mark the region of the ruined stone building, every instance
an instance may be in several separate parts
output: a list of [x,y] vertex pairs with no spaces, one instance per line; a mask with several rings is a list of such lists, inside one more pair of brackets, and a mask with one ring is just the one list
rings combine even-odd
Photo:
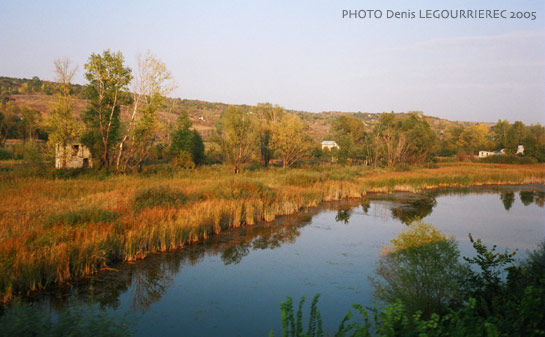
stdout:
[[88,148],[81,144],[67,144],[65,147],[61,144],[57,144],[55,154],[55,166],[57,169],[68,168],[88,168],[93,167],[93,164],[90,151]]

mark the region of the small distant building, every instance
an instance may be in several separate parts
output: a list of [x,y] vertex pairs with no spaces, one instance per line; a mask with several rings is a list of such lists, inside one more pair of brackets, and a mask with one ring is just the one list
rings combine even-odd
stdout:
[[93,164],[90,151],[88,148],[81,144],[67,144],[65,147],[61,144],[57,144],[55,154],[55,166],[57,169],[68,168],[88,168],[93,167]]
[[340,148],[336,142],[334,141],[322,141],[321,146],[322,150],[327,148],[329,150],[335,149],[339,149]]
[[200,116],[199,115],[198,120],[202,121],[206,121],[205,120],[204,116]]
[[492,156],[502,156],[506,154],[506,150],[504,149],[502,149],[498,151],[479,151],[478,157],[480,158],[484,158]]
[[478,157],[481,158],[485,158],[490,156],[494,156],[498,154],[497,153],[493,151],[479,151]]
[[516,155],[524,155],[524,146],[522,145],[518,145],[516,153]]

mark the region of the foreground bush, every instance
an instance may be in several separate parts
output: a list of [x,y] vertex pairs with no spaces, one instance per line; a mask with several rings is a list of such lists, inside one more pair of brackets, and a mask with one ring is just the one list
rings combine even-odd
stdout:
[[423,317],[429,319],[433,313],[446,313],[449,305],[459,301],[461,293],[461,286],[464,276],[469,270],[459,262],[459,252],[457,243],[453,237],[448,238],[430,224],[419,221],[415,221],[395,238],[391,240],[391,246],[385,247],[378,261],[376,272],[385,282],[373,278],[377,298],[386,302],[392,303],[399,299],[404,303],[406,310],[411,314],[421,311]]

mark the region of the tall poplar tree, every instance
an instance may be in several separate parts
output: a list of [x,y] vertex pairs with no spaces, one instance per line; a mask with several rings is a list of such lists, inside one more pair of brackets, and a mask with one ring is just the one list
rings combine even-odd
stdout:
[[127,87],[132,78],[131,71],[129,68],[124,66],[124,59],[121,52],[113,52],[107,50],[100,54],[92,54],[89,58],[88,62],[85,66],[86,72],[85,76],[89,83],[87,90],[88,106],[83,115],[83,120],[86,127],[86,132],[82,139],[85,145],[89,147],[94,155],[98,157],[101,167],[109,168],[111,159],[110,153],[120,137],[120,113],[121,105],[129,102],[130,98]]

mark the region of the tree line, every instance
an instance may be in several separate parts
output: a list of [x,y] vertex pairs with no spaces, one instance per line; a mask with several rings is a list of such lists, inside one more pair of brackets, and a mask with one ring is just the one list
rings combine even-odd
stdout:
[[[176,86],[171,74],[164,63],[149,51],[139,56],[136,69],[127,68],[122,53],[107,50],[100,54],[92,54],[84,66],[87,86],[74,86],[71,82],[78,69],[67,59],[55,60],[54,105],[50,114],[43,118],[38,110],[17,106],[6,100],[0,105],[0,147],[9,137],[26,140],[41,139],[46,140],[51,154],[57,144],[64,146],[73,143],[82,143],[89,148],[98,167],[121,173],[141,170],[146,162],[168,161],[175,165],[190,168],[210,162],[222,162],[231,165],[237,174],[247,163],[258,163],[264,167],[274,163],[286,168],[300,162],[328,162],[385,167],[393,167],[406,164],[422,164],[443,157],[458,155],[460,159],[473,155],[480,150],[504,150],[505,155],[515,155],[518,145],[524,146],[526,156],[540,162],[545,161],[545,128],[539,124],[527,126],[519,121],[512,124],[504,120],[489,128],[483,124],[465,125],[457,124],[439,132],[433,129],[421,112],[411,112],[407,114],[383,113],[376,121],[368,124],[356,114],[338,116],[331,123],[330,132],[322,139],[335,141],[339,147],[334,149],[322,149],[320,143],[311,137],[309,124],[299,116],[277,105],[262,103],[252,106],[224,106],[205,149],[203,138],[193,127],[187,111],[181,111],[174,125],[170,125],[158,116],[166,107],[167,96]],[[1,77],[4,90],[43,90],[44,82],[36,77],[21,83],[12,83]],[[76,97],[85,97],[88,107],[78,117],[73,113]]]

